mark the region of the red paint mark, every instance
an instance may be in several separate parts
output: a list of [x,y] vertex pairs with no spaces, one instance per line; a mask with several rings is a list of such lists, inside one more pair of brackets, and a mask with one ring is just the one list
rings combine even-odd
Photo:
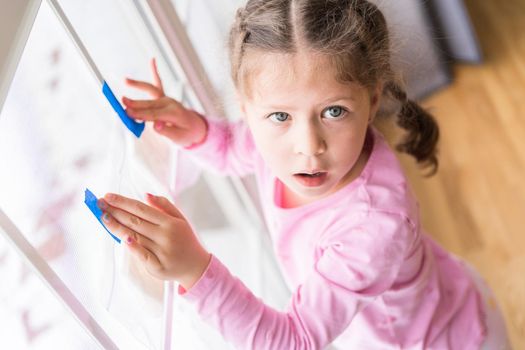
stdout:
[[82,170],[86,168],[89,165],[90,161],[90,156],[86,154],[78,158],[74,161],[74,165],[77,169]]
[[51,59],[51,63],[53,66],[58,64],[60,62],[61,58],[61,51],[60,47],[58,47],[52,50],[50,57]]
[[65,233],[60,229],[49,237],[41,244],[37,248],[37,250],[43,258],[47,261],[52,260],[60,256],[65,253],[66,247],[65,238]]
[[65,211],[74,204],[75,197],[75,193],[70,193],[64,195],[57,200],[53,202],[46,205],[37,223],[36,227],[37,231],[50,226],[59,224],[62,220]]
[[51,326],[49,323],[44,325],[40,327],[33,327],[30,322],[30,319],[29,310],[23,310],[22,313],[21,318],[22,316],[22,322],[26,337],[28,343],[32,343],[35,339],[45,332],[51,328]]
[[52,92],[53,91],[57,90],[60,82],[60,79],[56,78],[53,78],[49,83],[49,88]]

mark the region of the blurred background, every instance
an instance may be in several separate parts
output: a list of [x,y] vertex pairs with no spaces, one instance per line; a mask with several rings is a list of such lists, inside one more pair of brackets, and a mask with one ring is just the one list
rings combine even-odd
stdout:
[[[523,225],[525,216],[525,187],[520,180],[525,169],[525,102],[525,0],[498,1],[494,0],[466,0],[465,5],[478,38],[484,61],[476,65],[460,63],[452,65],[453,82],[423,99],[423,105],[432,112],[439,122],[441,133],[439,149],[440,170],[436,176],[426,180],[411,158],[400,155],[401,160],[420,201],[423,225],[431,235],[448,249],[472,263],[485,278],[494,291],[503,310],[514,349],[525,349],[525,238]],[[399,133],[390,131],[387,121],[382,129],[394,144],[399,137]]]
[[[7,0],[0,0],[1,7],[8,10],[27,2],[22,27],[11,23],[7,10],[0,17],[0,120],[0,207],[37,252],[30,258],[21,252],[8,225],[0,221],[0,262],[0,347],[28,349],[92,349],[97,345],[73,318],[61,294],[49,286],[50,277],[34,267],[47,263],[119,348],[162,349],[162,285],[136,280],[127,258],[91,216],[82,203],[86,186],[99,195],[113,190],[140,199],[146,191],[170,196],[190,219],[204,244],[257,294],[274,307],[283,308],[291,294],[281,279],[259,211],[252,179],[230,180],[202,170],[170,145],[156,139],[148,127],[140,141],[133,138],[118,121],[75,47],[46,1],[23,0],[15,5]],[[525,348],[525,236],[522,232],[525,203],[525,187],[518,181],[524,168],[525,110],[525,0],[465,0],[374,0],[386,15],[392,35],[393,63],[402,73],[410,96],[417,99],[436,116],[442,132],[439,148],[440,170],[436,176],[426,179],[411,157],[398,155],[420,201],[424,229],[443,246],[473,264],[491,285],[502,308],[515,350]],[[226,35],[240,0],[132,0],[61,0],[60,4],[99,68],[118,96],[144,97],[124,86],[124,76],[150,81],[149,59],[156,56],[167,93],[201,112],[235,119],[239,117],[227,64]],[[229,349],[216,332],[204,325],[175,298],[171,344],[174,349]],[[402,135],[392,119],[379,119],[378,126],[394,146]],[[20,43],[24,30],[31,34],[23,52]]]

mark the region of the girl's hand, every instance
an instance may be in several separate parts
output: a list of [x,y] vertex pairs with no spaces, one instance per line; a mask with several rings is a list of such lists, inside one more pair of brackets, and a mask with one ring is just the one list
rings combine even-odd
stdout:
[[204,272],[212,256],[202,247],[189,224],[177,208],[166,198],[147,194],[148,205],[136,200],[115,194],[106,194],[103,199],[99,200],[98,205],[103,211],[103,221],[107,228],[121,239],[129,248],[132,254],[139,258],[143,262],[148,273],[157,278],[167,280],[176,280],[186,289],[191,288]]
[[179,102],[165,95],[162,83],[158,71],[155,59],[151,59],[151,68],[153,73],[154,83],[139,81],[127,78],[126,83],[130,86],[149,93],[153,99],[149,100],[135,100],[123,97],[122,101],[126,108],[127,114],[134,119],[148,121],[152,121],[156,132],[168,138],[179,145],[185,147],[200,143],[205,139],[207,132],[207,125],[205,121],[199,114],[192,110],[186,108]]

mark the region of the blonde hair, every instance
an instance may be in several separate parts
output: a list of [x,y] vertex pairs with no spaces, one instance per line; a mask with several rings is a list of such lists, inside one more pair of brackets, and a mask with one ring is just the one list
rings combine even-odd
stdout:
[[437,147],[439,136],[439,129],[434,117],[415,102],[409,99],[399,79],[390,64],[390,48],[389,35],[385,18],[379,9],[367,0],[249,0],[246,5],[237,11],[236,19],[230,31],[229,46],[232,79],[237,89],[242,89],[250,68],[246,58],[247,54],[260,52],[267,53],[294,54],[304,49],[321,54],[330,60],[337,72],[337,80],[341,82],[356,82],[369,89],[383,82],[383,96],[399,102],[401,107],[397,114],[397,124],[408,132],[401,143],[396,146],[397,150],[412,155],[420,165],[433,167],[428,175],[436,174],[438,168]]

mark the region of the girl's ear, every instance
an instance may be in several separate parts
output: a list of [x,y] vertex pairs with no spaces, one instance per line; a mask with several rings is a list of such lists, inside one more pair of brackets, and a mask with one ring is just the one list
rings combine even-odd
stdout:
[[370,112],[368,124],[372,124],[375,118],[380,106],[382,98],[383,92],[383,86],[384,86],[383,82],[379,82],[376,87],[372,91],[370,98]]

